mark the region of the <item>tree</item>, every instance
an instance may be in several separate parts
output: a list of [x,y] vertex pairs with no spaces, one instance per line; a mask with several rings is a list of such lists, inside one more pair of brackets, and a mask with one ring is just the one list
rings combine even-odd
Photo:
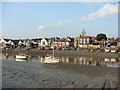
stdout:
[[97,40],[100,41],[103,39],[103,40],[107,40],[107,39],[106,35],[101,33],[102,34],[98,34],[96,37]]

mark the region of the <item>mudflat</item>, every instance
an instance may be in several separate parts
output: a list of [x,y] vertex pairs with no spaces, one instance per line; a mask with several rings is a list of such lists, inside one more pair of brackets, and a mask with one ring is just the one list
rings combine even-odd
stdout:
[[75,64],[46,64],[38,62],[18,62],[10,60],[2,60],[2,81],[3,88],[118,88],[118,68],[113,68],[94,66],[90,66]]
[[[108,52],[110,53],[102,52],[92,52],[85,50],[55,50],[55,56],[70,56],[68,57],[73,56],[80,56],[91,57],[102,58],[100,57],[105,58],[118,58],[120,55],[118,53],[114,53]],[[35,56],[40,55],[44,56],[48,54],[52,54],[54,52],[51,50],[39,50],[35,49],[25,50],[17,49],[19,50],[12,49],[10,50],[2,50],[2,53],[9,53],[14,54],[25,53],[26,54]]]

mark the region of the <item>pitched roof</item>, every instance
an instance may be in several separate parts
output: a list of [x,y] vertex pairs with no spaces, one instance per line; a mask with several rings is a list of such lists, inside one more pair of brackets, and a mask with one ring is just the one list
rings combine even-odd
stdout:
[[5,40],[7,42],[11,40],[12,39],[2,39]]
[[19,44],[19,40],[11,40],[12,42],[17,44],[18,42]]
[[47,38],[43,38],[46,39],[47,41],[51,39]]

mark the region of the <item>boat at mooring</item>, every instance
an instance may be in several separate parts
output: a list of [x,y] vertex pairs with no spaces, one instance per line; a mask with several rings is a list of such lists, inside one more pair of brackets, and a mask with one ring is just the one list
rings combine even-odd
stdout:
[[16,59],[27,59],[29,57],[26,55],[16,55]]

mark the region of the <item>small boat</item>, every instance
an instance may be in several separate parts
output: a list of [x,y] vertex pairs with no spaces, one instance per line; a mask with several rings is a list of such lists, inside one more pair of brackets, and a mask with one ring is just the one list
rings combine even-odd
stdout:
[[115,62],[117,60],[115,58],[111,58],[111,62]]
[[111,50],[111,52],[116,53],[118,51],[116,50]]
[[110,50],[111,49],[107,48],[106,47],[105,52],[110,52]]
[[110,61],[109,58],[105,58],[104,60],[105,62],[109,62]]
[[23,59],[16,59],[16,61],[21,61],[19,62],[27,61],[29,60]]
[[29,56],[23,55],[16,55],[16,59],[27,59],[28,57]]
[[48,56],[50,57],[45,57],[45,60],[42,61],[45,63],[59,63],[59,59],[56,58],[51,56],[52,57]]
[[119,48],[113,47],[111,48],[111,52],[116,53],[118,49]]
[[43,59],[42,62],[47,63],[59,63],[60,60],[54,57],[54,46],[53,47],[53,55],[51,56],[50,56],[45,57],[44,61]]

